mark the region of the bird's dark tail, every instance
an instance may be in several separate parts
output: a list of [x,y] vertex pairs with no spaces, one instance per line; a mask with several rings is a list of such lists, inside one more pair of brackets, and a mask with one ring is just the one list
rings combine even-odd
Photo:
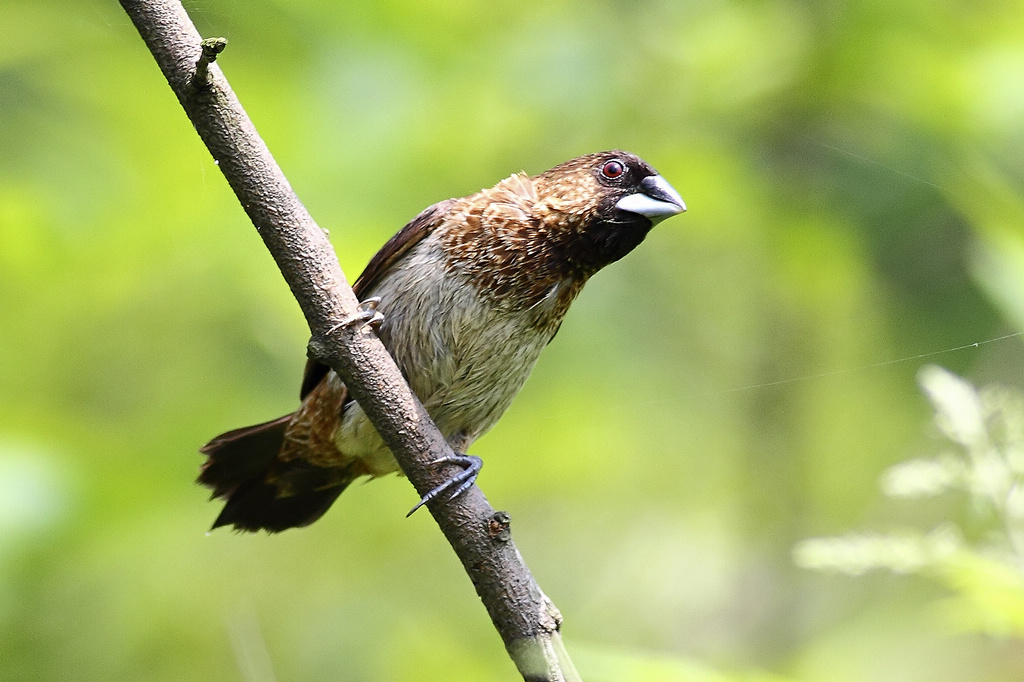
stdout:
[[209,458],[202,466],[197,482],[214,490],[210,499],[223,499],[227,502],[211,528],[233,524],[236,530],[255,532],[262,529],[272,533],[308,525],[321,517],[345,488],[356,476],[350,467],[330,468],[315,466],[298,459],[284,460],[279,457],[292,414],[271,421],[230,431],[215,438],[199,450]]

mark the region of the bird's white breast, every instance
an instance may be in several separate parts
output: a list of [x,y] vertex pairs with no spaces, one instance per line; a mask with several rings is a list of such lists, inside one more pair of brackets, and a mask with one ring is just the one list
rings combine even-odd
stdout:
[[[381,297],[379,308],[385,319],[378,333],[444,436],[456,451],[464,452],[472,442],[495,424],[522,386],[556,327],[538,323],[544,316],[546,306],[556,306],[558,285],[534,307],[522,310],[486,299],[458,270],[449,269],[435,232],[416,245],[367,295]],[[399,470],[397,464],[357,404],[348,405],[336,440],[341,453],[361,459],[376,476]]]

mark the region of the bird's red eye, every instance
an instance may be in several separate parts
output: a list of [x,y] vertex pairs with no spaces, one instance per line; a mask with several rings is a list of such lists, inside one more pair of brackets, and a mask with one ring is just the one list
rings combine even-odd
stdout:
[[603,176],[609,179],[615,179],[623,175],[625,171],[623,164],[617,160],[612,160],[605,163],[601,171]]

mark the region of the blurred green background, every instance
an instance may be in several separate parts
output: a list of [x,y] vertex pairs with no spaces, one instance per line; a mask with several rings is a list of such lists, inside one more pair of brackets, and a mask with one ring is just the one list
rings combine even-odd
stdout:
[[[944,447],[929,435],[931,409],[914,382],[923,358],[883,364],[1024,331],[1024,3],[1019,0],[781,1],[678,0],[563,2],[202,0],[185,3],[203,34],[230,39],[220,64],[298,193],[332,238],[350,280],[395,229],[432,202],[473,192],[519,170],[535,173],[582,153],[619,146],[642,155],[679,189],[691,210],[657,228],[641,248],[591,281],[509,413],[473,450],[487,461],[479,482],[495,507],[511,512],[516,540],[540,583],[564,614],[566,643],[587,680],[1018,681],[1024,677],[1024,625],[998,633],[950,624],[938,608],[949,588],[918,577],[876,572],[855,579],[794,566],[792,548],[803,538],[862,529],[923,528],[972,513],[955,495],[915,504],[884,499],[876,482],[888,465]],[[280,275],[120,7],[112,1],[5,0],[0,7],[0,678],[7,680],[519,680],[468,581],[428,514],[404,518],[416,495],[402,478],[351,488],[320,523],[276,536],[205,533],[219,509],[194,482],[202,443],[221,431],[285,414],[296,406],[308,330]],[[1021,337],[927,357],[977,381],[1024,385]]]

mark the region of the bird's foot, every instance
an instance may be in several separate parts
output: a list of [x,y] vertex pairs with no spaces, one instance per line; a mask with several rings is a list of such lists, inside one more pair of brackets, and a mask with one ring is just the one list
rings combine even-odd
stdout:
[[359,303],[357,311],[341,322],[330,328],[327,333],[328,335],[344,327],[350,327],[354,325],[368,325],[377,333],[384,320],[384,314],[377,310],[378,306],[381,301],[381,297],[371,297]]
[[450,478],[430,491],[408,512],[407,517],[413,513],[428,502],[452,487],[457,486],[447,499],[450,501],[470,488],[474,483],[482,467],[482,459],[476,456],[455,454],[455,455],[441,457],[431,462],[431,464],[451,463],[464,467],[463,471]]

